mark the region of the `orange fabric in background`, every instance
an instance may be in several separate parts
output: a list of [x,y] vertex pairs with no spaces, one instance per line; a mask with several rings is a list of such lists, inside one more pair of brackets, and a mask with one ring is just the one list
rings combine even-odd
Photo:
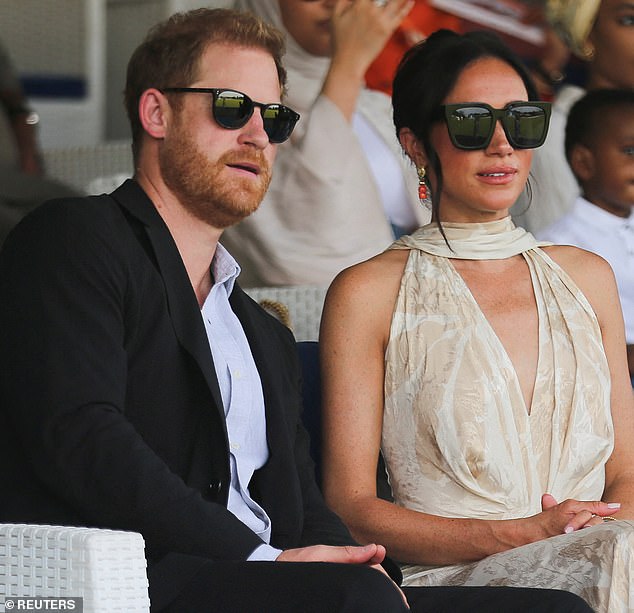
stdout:
[[426,0],[417,0],[413,8],[390,39],[383,50],[371,65],[366,74],[366,84],[368,88],[379,90],[391,95],[393,76],[400,60],[406,50],[421,39],[426,37],[434,31],[443,28],[461,31],[459,18],[444,11],[429,6]]

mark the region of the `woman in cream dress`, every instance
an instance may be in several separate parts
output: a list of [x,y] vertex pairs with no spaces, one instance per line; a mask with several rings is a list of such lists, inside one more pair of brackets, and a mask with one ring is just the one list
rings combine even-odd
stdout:
[[250,10],[285,32],[287,48],[283,61],[289,75],[285,102],[302,115],[290,140],[279,146],[271,184],[258,211],[223,234],[223,241],[242,266],[241,282],[242,286],[311,284],[327,287],[338,272],[383,250],[394,240],[395,233],[410,231],[430,219],[428,213],[418,205],[415,174],[411,173],[411,164],[402,153],[393,128],[390,98],[381,92],[371,91],[364,87],[364,73],[412,5],[408,0],[392,0],[383,7],[370,0],[235,0],[235,8]]
[[[483,139],[468,151],[453,144],[443,104],[484,104],[499,110],[516,101],[536,100],[534,88],[524,68],[498,40],[484,34],[459,35],[445,31],[433,35],[407,55],[394,83],[394,118],[402,146],[417,167],[426,171],[425,190],[432,195],[432,222],[393,244],[391,249],[340,274],[329,290],[322,325],[321,341],[324,394],[324,487],[328,503],[342,516],[358,540],[384,543],[392,557],[402,562],[406,585],[515,585],[566,589],[582,596],[598,611],[634,611],[632,548],[634,541],[634,403],[626,365],[623,323],[612,271],[602,258],[573,247],[542,244],[510,220],[509,209],[527,180],[533,150],[509,143],[513,125],[493,121],[490,142]],[[383,453],[393,493],[393,502],[377,498],[375,477],[379,448]],[[533,148],[538,142],[512,141]]]

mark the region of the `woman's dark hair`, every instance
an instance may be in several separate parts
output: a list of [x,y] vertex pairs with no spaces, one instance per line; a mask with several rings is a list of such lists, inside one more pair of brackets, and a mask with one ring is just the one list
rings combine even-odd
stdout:
[[516,71],[524,83],[530,100],[538,100],[537,90],[524,64],[495,34],[487,32],[470,32],[462,35],[448,30],[438,30],[424,41],[409,49],[400,62],[393,83],[393,116],[397,138],[402,128],[408,127],[423,146],[437,181],[432,206],[433,217],[439,221],[439,204],[443,181],[440,160],[430,141],[430,135],[433,124],[438,120],[440,108],[464,69],[476,60],[487,58],[494,58],[506,63]]

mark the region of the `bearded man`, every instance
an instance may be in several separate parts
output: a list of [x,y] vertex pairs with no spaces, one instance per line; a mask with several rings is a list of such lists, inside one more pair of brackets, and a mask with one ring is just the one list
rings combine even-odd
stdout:
[[[358,547],[341,521],[326,507],[315,481],[306,432],[301,425],[300,369],[292,333],[252,301],[236,284],[240,268],[219,242],[223,230],[256,210],[268,186],[277,145],[288,138],[299,116],[280,102],[285,82],[282,35],[253,16],[223,9],[202,9],[176,15],[153,28],[129,61],[125,99],[132,127],[135,176],[109,195],[50,201],[28,216],[11,234],[0,257],[0,323],[4,337],[0,347],[0,492],[0,521],[93,526],[138,531],[145,538],[152,610],[181,612],[404,612],[405,596],[382,569],[386,549],[376,543]],[[426,588],[405,590],[413,610],[588,610],[579,599],[562,592],[498,588]]]

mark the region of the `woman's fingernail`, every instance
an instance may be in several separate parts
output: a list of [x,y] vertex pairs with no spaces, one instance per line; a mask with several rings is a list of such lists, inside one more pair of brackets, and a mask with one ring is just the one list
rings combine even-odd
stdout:
[[563,533],[568,534],[574,531],[574,528],[571,526],[566,526]]
[[611,509],[618,509],[621,507],[621,503],[608,503],[607,506]]

